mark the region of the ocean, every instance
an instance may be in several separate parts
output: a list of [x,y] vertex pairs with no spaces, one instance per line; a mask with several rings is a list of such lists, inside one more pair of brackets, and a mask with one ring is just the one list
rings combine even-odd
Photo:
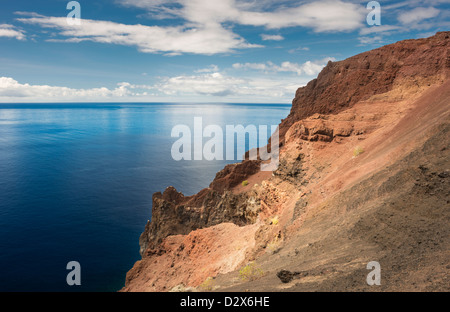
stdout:
[[[225,125],[277,125],[288,115],[291,105],[247,104],[169,104],[165,103],[137,104],[0,104],[0,291],[25,291],[29,292],[116,291],[124,286],[126,273],[140,257],[138,239],[151,215],[152,194],[172,185],[186,195],[193,195],[210,184],[216,173],[233,160],[187,160],[174,161],[170,149],[177,139],[170,136],[173,126],[184,124],[193,127],[194,117],[202,117],[204,126],[217,125],[225,129]],[[66,267],[71,260],[80,263],[81,285],[69,286],[65,280],[70,271]],[[249,148],[256,147],[247,142]]]

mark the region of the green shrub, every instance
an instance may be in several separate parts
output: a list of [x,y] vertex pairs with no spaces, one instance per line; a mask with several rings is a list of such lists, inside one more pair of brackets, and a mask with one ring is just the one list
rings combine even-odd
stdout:
[[244,187],[248,185],[250,183],[246,180],[242,182],[242,186],[244,186]]
[[263,276],[264,273],[262,269],[258,266],[257,266],[255,262],[251,262],[239,270],[239,277],[244,281],[250,281],[255,280]]

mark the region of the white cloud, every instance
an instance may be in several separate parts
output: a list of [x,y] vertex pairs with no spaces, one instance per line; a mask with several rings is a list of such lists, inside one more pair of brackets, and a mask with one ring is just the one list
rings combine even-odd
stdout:
[[[253,75],[241,77],[232,76],[223,72],[211,72],[212,69],[218,69],[215,64],[207,68],[194,71],[193,75],[181,75],[163,78],[159,78],[158,82],[151,84],[138,85],[125,82],[120,83],[114,88],[101,87],[86,89],[80,89],[61,86],[37,85],[22,83],[10,77],[0,77],[0,102],[88,102],[105,101],[114,102],[133,101],[140,102],[163,101],[179,101],[180,97],[187,101],[217,101],[230,102],[273,103],[290,102],[295,95],[295,91],[309,81],[311,77],[303,76],[289,76],[273,75],[269,76]],[[287,62],[278,67],[288,70],[292,63]],[[309,71],[306,64],[303,71]]]
[[24,31],[17,29],[18,28],[14,26],[9,24],[0,24],[0,37],[4,37],[15,38],[18,40],[25,40],[26,38],[24,32]]
[[51,17],[39,16],[28,18],[18,18],[18,20],[24,23],[41,25],[40,26],[46,28],[60,29],[60,35],[67,37],[64,41],[77,43],[83,41],[92,41],[96,42],[132,46],[136,46],[141,52],[150,53],[166,52],[175,55],[182,53],[204,54],[208,55],[220,53],[230,52],[235,49],[243,48],[258,47],[257,45],[251,45],[246,43],[244,39],[235,34],[231,31],[217,25],[213,25],[193,27],[182,26],[172,27],[147,26],[143,25],[129,25],[105,21],[99,21],[82,19],[81,25],[68,25],[66,18],[60,17]]
[[308,61],[302,64],[294,63],[286,61],[278,65],[271,62],[261,63],[237,63],[233,64],[233,69],[246,69],[257,70],[267,72],[292,72],[298,75],[302,75],[313,76],[318,74],[326,65],[330,60],[333,61],[336,59],[328,57],[321,60],[315,61]]
[[244,80],[232,77],[228,77],[216,72],[214,73],[199,75],[183,76],[178,76],[166,79],[157,85],[158,89],[165,94],[170,95],[177,94],[181,95],[192,94],[220,96],[225,96],[236,93],[237,86],[244,84]]
[[406,24],[417,24],[424,20],[432,18],[437,16],[440,12],[441,11],[433,7],[423,8],[424,7],[419,7],[412,10],[399,14],[398,19],[401,23]]
[[233,77],[220,73],[209,73],[211,74],[193,75],[185,75],[168,78],[165,79],[155,86],[161,92],[167,95],[172,95],[182,96],[185,98],[198,95],[205,97],[209,96],[227,100],[236,99],[253,102],[259,101],[266,102],[274,102],[289,101],[293,98],[298,87],[307,83],[307,79],[289,79],[277,77],[266,78],[256,77],[247,77],[243,78]]
[[318,32],[329,32],[348,31],[357,29],[364,20],[366,12],[365,8],[357,4],[335,0],[327,0],[303,2],[281,1],[255,1],[223,0],[219,1],[203,0],[120,0],[124,5],[137,7],[146,9],[156,14],[167,14],[185,19],[190,22],[205,24],[231,22],[245,25],[262,26],[273,29],[298,26],[311,28]]
[[352,31],[361,27],[363,21],[366,13],[363,7],[357,4],[345,2],[337,0],[335,1],[330,0],[328,1],[316,1],[292,7],[278,9],[272,12],[239,11],[237,18],[238,22],[245,25],[260,26],[264,26],[269,29],[276,29],[299,26],[308,28],[312,28],[316,32],[333,32]]
[[[276,29],[299,26],[311,29],[317,32],[332,32],[351,31],[361,28],[366,13],[364,7],[358,4],[346,2],[339,0],[326,0],[296,3],[291,1],[275,1],[223,0],[219,1],[203,0],[116,0],[123,5],[137,7],[143,9],[154,18],[171,18],[175,17],[183,20],[184,25],[172,26],[127,25],[110,21],[89,20],[83,19],[80,25],[68,25],[66,17],[48,17],[34,13],[16,12],[22,17],[17,19],[24,23],[35,24],[45,28],[59,29],[59,35],[67,38],[51,38],[50,41],[60,41],[73,42],[90,41],[131,46],[136,46],[141,52],[152,53],[163,53],[170,56],[188,53],[209,55],[232,52],[238,49],[262,47],[260,45],[250,44],[232,29],[233,25],[241,25],[260,26],[270,29]],[[264,35],[262,40],[284,40],[281,35]]]
[[263,41],[280,41],[284,40],[284,37],[280,35],[275,35],[261,34],[261,37]]
[[220,101],[227,102],[231,101],[256,103],[261,102],[290,102],[294,96],[297,88],[307,83],[307,79],[281,79],[274,77],[269,78],[251,77],[243,78],[233,77],[220,73],[207,73],[209,74],[184,75],[161,79],[159,83],[152,85],[133,85],[129,83],[120,83],[113,90],[105,87],[86,89],[77,89],[59,86],[39,85],[33,85],[26,83],[20,83],[11,77],[0,77],[0,103],[17,102],[81,102],[106,101],[113,102],[134,101],[139,102],[179,100],[180,96],[187,101]]
[[119,83],[115,89],[109,89],[104,87],[88,89],[76,89],[65,87],[42,85],[31,85],[27,83],[23,84],[9,77],[0,77],[0,98],[5,100],[9,99],[20,98],[26,101],[30,99],[34,101],[39,100],[45,101],[52,100],[61,101],[76,100],[80,100],[84,101],[123,97],[132,95],[130,88],[132,88],[131,84],[125,82]]
[[[449,1],[441,0],[413,0],[411,1],[405,1],[390,5],[383,5],[383,12],[392,16],[397,16],[398,21],[397,25],[386,25],[365,27],[360,30],[358,40],[360,41],[360,45],[383,44],[386,42],[383,38],[389,36],[400,33],[407,33],[413,30],[420,30],[424,31],[434,29],[434,31],[428,31],[426,34],[430,36],[440,29],[445,29],[450,23],[446,21],[449,19],[446,17],[447,11],[432,7]],[[427,5],[430,7],[420,7],[420,5]],[[415,37],[425,36],[420,34]]]

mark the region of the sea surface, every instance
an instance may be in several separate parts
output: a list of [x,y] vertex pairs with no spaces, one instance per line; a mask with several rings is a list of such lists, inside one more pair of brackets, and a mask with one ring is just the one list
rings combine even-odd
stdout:
[[[126,273],[140,257],[138,239],[151,215],[152,194],[172,185],[186,195],[193,195],[210,184],[216,173],[229,163],[238,162],[229,160],[201,161],[172,160],[171,149],[177,138],[170,137],[173,126],[184,124],[193,129],[194,117],[202,117],[204,126],[217,124],[225,129],[225,125],[278,125],[289,113],[290,105],[222,104],[131,104],[0,104],[0,291],[116,291],[124,286]],[[65,280],[70,271],[66,267],[69,261],[78,261],[81,267],[81,286],[69,286]]]

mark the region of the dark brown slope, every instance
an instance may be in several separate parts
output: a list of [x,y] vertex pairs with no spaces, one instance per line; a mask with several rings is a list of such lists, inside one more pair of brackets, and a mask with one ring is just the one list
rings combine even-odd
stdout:
[[[220,291],[243,291],[247,289],[254,291],[450,291],[450,81],[429,90],[412,104],[406,113],[390,131],[389,139],[384,142],[367,146],[366,155],[355,167],[361,167],[375,158],[385,158],[384,166],[368,174],[362,174],[358,182],[325,199],[315,207],[306,207],[305,217],[300,229],[288,239],[286,243],[276,255],[263,255],[258,261],[266,276],[250,282],[229,285],[232,275],[218,277],[217,283],[224,285]],[[369,287],[365,279],[370,271],[365,267],[372,260],[381,264],[381,286]],[[276,273],[283,270],[299,273],[288,284],[282,284]],[[394,148],[411,146],[411,150],[395,160],[388,152]]]

